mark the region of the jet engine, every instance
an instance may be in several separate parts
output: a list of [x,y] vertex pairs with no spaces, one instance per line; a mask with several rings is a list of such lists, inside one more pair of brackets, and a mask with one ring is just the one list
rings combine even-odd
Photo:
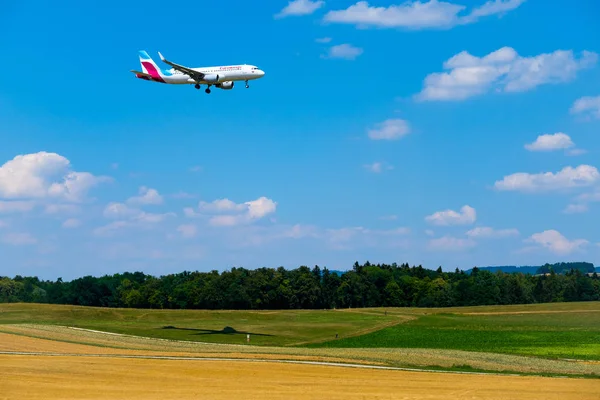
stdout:
[[219,75],[217,74],[206,74],[202,79],[206,82],[218,82],[219,78]]
[[227,81],[214,85],[221,89],[226,90],[228,90],[233,89],[234,85],[234,82],[232,81]]

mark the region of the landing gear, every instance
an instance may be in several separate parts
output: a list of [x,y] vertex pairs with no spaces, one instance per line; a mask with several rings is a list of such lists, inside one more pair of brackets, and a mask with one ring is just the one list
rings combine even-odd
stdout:
[[196,84],[195,87],[196,89],[200,89],[200,85],[198,84]]
[[211,93],[210,86],[212,85],[207,85],[209,86],[205,89],[205,93],[209,94]]
[[246,85],[246,86],[244,87],[249,88],[248,80],[245,81]]

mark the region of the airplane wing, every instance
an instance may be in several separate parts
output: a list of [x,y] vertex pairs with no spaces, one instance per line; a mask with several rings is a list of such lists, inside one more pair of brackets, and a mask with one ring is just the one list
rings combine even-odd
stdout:
[[204,73],[199,72],[187,67],[174,63],[170,61],[166,60],[160,52],[158,52],[159,55],[162,61],[167,64],[171,66],[175,69],[188,75],[194,79],[199,81],[203,79],[205,75]]

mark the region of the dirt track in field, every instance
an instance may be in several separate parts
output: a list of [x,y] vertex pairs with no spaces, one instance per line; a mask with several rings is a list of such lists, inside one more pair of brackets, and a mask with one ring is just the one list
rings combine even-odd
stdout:
[[0,377],[1,398],[22,400],[61,399],[175,399],[199,398],[222,399],[366,399],[520,399],[525,400],[540,399],[575,400],[600,399],[600,382],[597,380],[554,378],[471,375],[357,369],[340,367],[248,362],[127,359],[60,356],[55,357],[0,355],[2,370]]

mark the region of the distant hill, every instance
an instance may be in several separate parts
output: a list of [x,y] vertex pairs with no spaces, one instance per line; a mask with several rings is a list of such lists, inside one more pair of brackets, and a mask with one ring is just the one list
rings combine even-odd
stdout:
[[[519,273],[535,275],[536,274],[549,273],[551,268],[556,273],[566,273],[572,269],[579,270],[584,273],[592,273],[595,271],[600,272],[600,268],[595,268],[593,263],[583,262],[564,262],[552,264],[547,263],[541,266],[498,266],[478,267],[479,270],[487,270],[494,273],[498,271],[501,271],[505,273]],[[464,272],[471,274],[472,269],[470,269]]]
[[[479,270],[487,270],[494,273],[500,271],[507,273],[515,273],[532,274],[536,274],[536,272],[541,266],[489,266],[487,267],[478,267]],[[468,269],[470,270],[464,271],[470,274],[473,269]]]
[[566,273],[572,269],[581,271],[583,273],[591,273],[595,272],[595,268],[593,263],[583,262],[572,262],[566,263],[546,264],[540,267],[540,268],[537,272],[538,274],[545,273],[549,273],[551,269],[556,273]]

